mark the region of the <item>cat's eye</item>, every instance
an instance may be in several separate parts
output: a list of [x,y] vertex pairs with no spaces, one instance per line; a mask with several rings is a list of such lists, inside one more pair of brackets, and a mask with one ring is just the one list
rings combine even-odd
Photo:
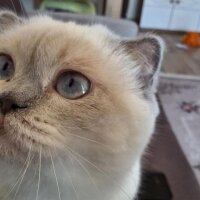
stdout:
[[0,53],[0,80],[5,80],[7,81],[11,79],[14,73],[14,65],[12,60],[10,56],[6,55],[1,55]]
[[74,71],[67,71],[69,72],[64,72],[57,80],[56,85],[56,89],[59,94],[68,99],[72,100],[80,98],[89,92],[91,85],[91,83],[88,78],[81,74],[81,73]]

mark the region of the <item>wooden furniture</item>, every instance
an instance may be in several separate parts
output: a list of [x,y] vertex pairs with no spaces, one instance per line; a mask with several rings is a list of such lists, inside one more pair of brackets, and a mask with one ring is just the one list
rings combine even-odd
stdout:
[[162,29],[166,30],[187,31],[193,31],[200,32],[200,0],[144,0],[141,19],[140,22],[140,26],[143,28]]
[[110,0],[106,0],[105,15],[110,17],[119,18],[121,17],[123,4],[123,0],[114,0],[116,1]]
[[96,10],[98,15],[103,15],[104,13],[105,0],[95,0],[94,2],[96,6]]

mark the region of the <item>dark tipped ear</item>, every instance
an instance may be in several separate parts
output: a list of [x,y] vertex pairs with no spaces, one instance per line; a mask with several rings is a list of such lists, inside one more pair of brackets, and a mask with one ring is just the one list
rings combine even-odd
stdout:
[[145,36],[133,41],[123,41],[122,43],[125,48],[126,52],[131,55],[131,56],[133,60],[139,68],[139,78],[144,88],[155,88],[157,84],[156,85],[160,69],[161,62],[163,55],[164,47],[164,43],[163,41],[160,37],[152,35],[150,36]]
[[3,31],[9,28],[10,27],[12,27],[12,25],[19,23],[23,22],[22,21],[22,19],[16,15],[16,14],[12,12],[7,10],[2,10],[4,11],[0,11],[0,31]]

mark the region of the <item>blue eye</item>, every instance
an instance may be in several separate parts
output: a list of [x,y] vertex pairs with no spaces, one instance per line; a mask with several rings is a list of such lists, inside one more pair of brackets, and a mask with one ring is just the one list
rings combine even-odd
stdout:
[[57,92],[64,97],[71,100],[80,98],[86,94],[87,94],[90,89],[91,84],[90,82],[85,76],[78,72],[73,71],[69,71],[64,73],[57,79],[56,88]]
[[6,81],[10,80],[10,77],[11,79],[14,73],[14,67],[12,59],[9,56],[5,55],[0,55],[0,80],[6,80]]

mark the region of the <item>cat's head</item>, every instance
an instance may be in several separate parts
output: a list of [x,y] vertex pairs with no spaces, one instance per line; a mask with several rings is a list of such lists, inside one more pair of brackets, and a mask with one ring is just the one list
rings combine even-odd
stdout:
[[163,42],[158,36],[148,35],[131,40],[120,38],[101,25],[83,26],[70,22],[66,23],[54,20],[45,16],[38,16],[28,19],[22,19],[10,12],[3,10],[0,14],[0,97],[2,112],[0,144],[1,155],[18,152],[27,152],[31,147],[31,151],[36,153],[42,150],[44,156],[48,156],[48,152],[53,152],[57,150],[64,152],[68,151],[82,153],[88,160],[93,159],[102,163],[106,156],[115,159],[124,154],[129,154],[133,159],[138,159],[149,140],[154,128],[155,119],[158,113],[158,109],[154,96],[163,50]]

